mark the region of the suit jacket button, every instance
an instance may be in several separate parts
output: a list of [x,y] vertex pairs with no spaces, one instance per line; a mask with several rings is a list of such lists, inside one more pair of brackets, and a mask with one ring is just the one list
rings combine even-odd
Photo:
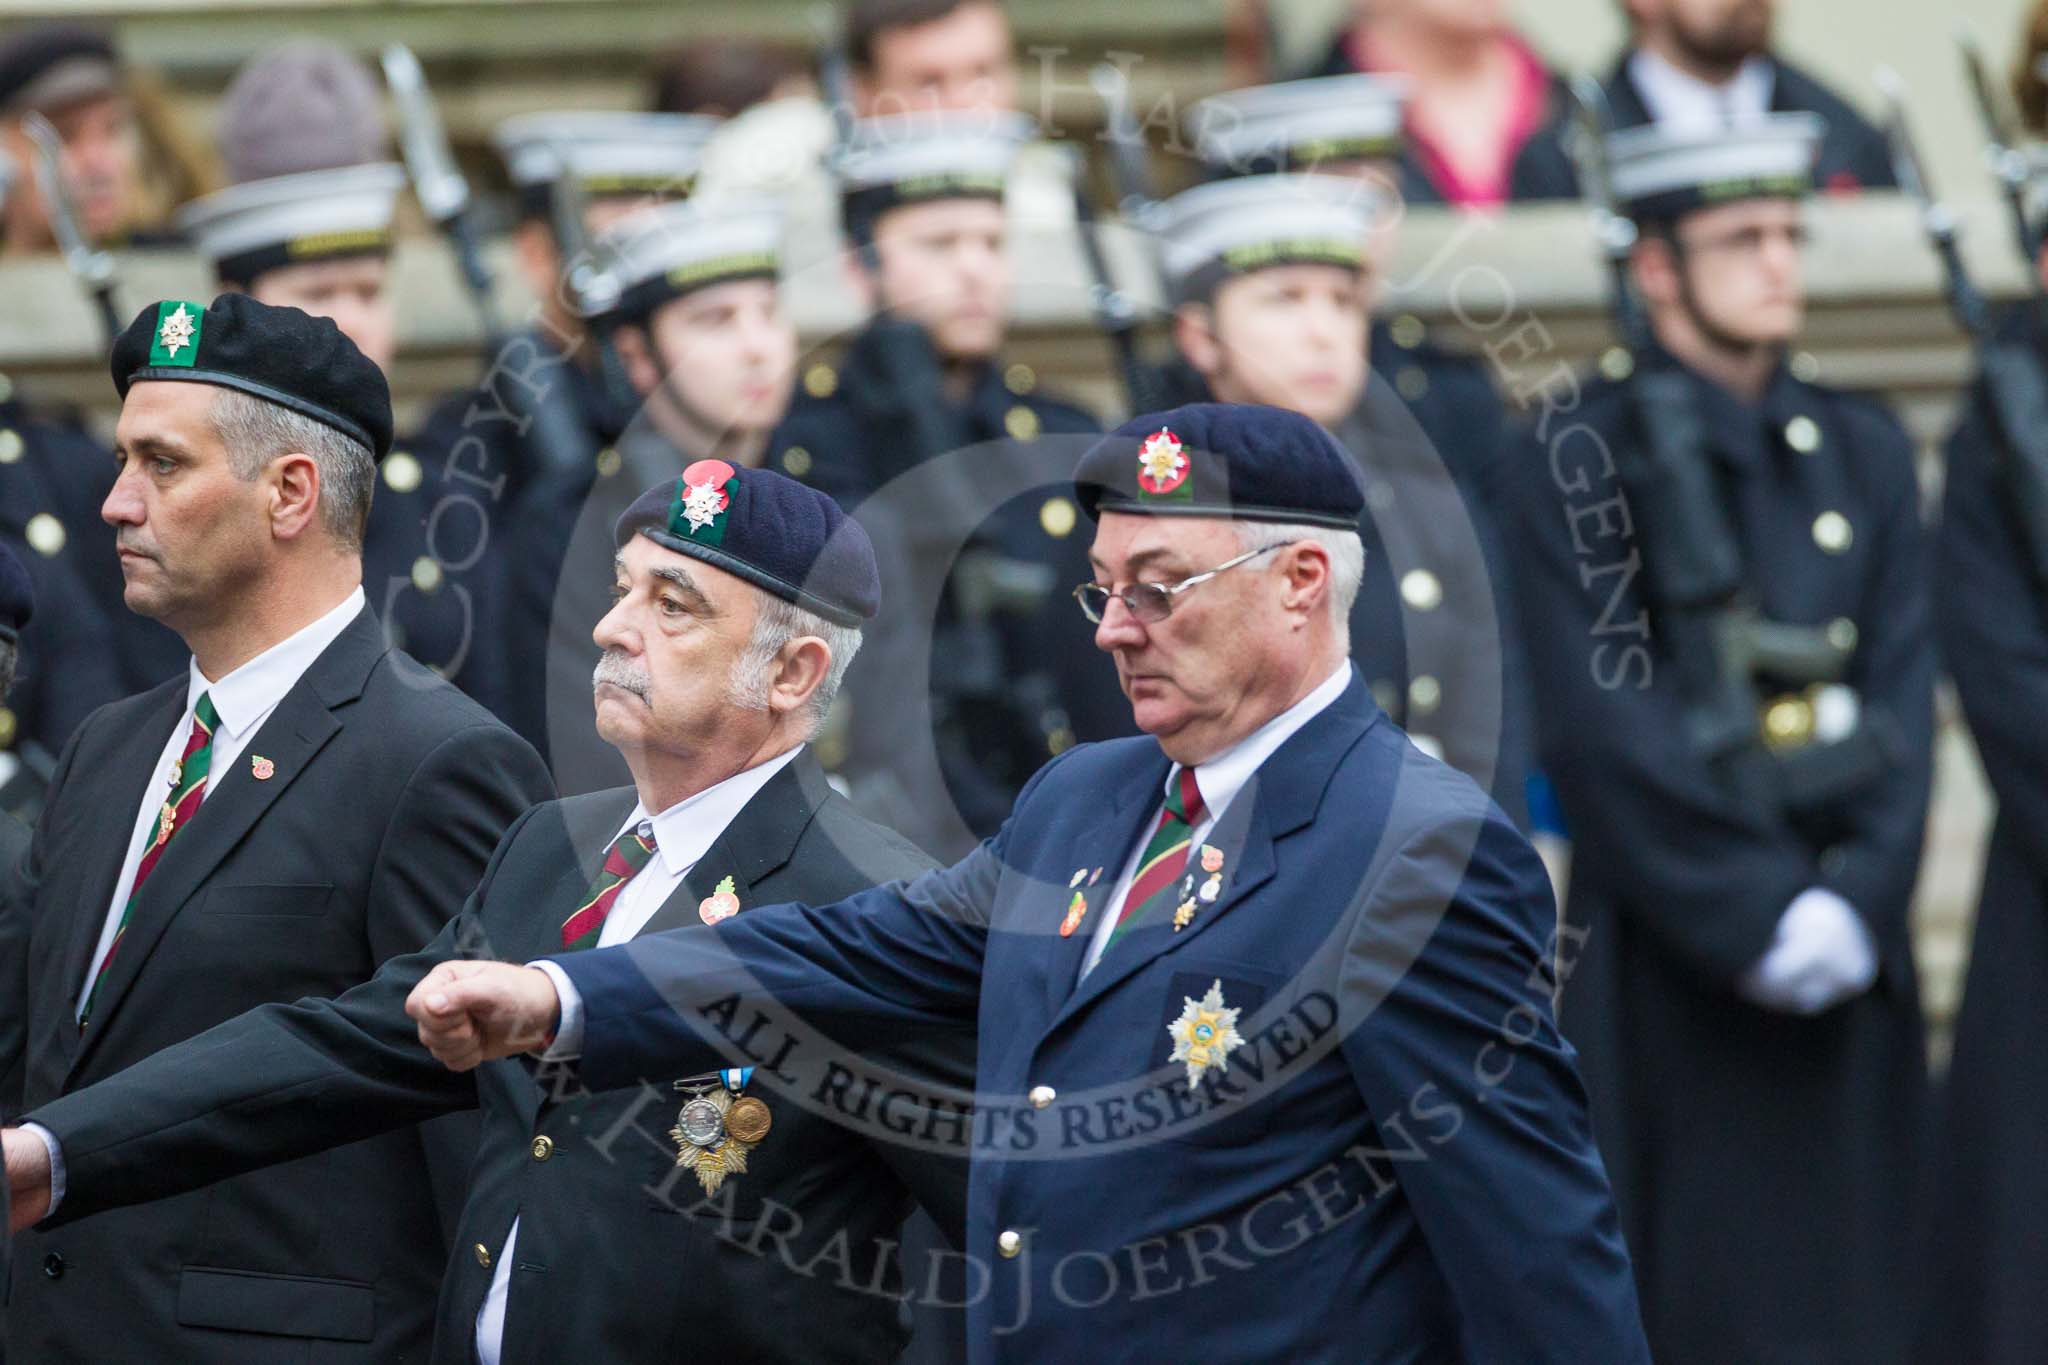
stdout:
[[492,1257],[488,1248],[483,1243],[477,1243],[473,1248],[473,1252],[479,1265],[488,1270],[492,1263]]
[[1049,1108],[1056,1098],[1056,1092],[1053,1087],[1045,1085],[1039,1085],[1030,1090],[1027,1097],[1033,1108],[1041,1110]]
[[60,1279],[64,1274],[68,1265],[60,1254],[52,1252],[45,1256],[42,1265],[44,1274],[50,1279]]
[[1022,1250],[1022,1237],[1016,1230],[1006,1229],[1000,1233],[997,1239],[997,1245],[1000,1255],[1006,1259],[1015,1258]]
[[531,1144],[531,1153],[534,1160],[538,1162],[543,1162],[549,1159],[554,1149],[552,1139],[545,1135],[541,1135],[534,1138]]

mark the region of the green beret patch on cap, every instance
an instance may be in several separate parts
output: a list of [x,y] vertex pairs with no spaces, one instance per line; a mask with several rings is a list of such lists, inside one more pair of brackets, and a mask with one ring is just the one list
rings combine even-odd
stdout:
[[166,300],[159,304],[157,328],[152,338],[149,363],[154,366],[190,367],[196,363],[206,309],[197,303],[179,300]]
[[686,468],[676,486],[667,521],[668,533],[708,546],[723,545],[728,510],[738,486],[736,472],[722,460],[708,459],[695,462]]

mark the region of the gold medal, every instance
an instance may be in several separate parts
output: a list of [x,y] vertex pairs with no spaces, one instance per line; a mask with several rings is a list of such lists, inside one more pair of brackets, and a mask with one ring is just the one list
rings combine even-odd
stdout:
[[1191,923],[1196,911],[1196,902],[1192,899],[1183,900],[1175,910],[1172,920],[1173,929],[1176,933],[1187,927]]
[[[678,1147],[676,1165],[691,1170],[708,1197],[716,1194],[728,1176],[745,1173],[748,1157],[759,1137],[748,1138],[744,1130],[754,1129],[764,1136],[772,1120],[764,1103],[750,1097],[735,1098],[725,1087],[678,1081],[674,1087],[691,1095],[683,1105],[669,1134]],[[732,1118],[735,1111],[739,1114],[740,1132],[734,1129]]]
[[743,1142],[757,1144],[766,1136],[772,1125],[772,1115],[767,1105],[757,1097],[742,1095],[734,1100],[725,1115],[725,1129],[731,1137]]

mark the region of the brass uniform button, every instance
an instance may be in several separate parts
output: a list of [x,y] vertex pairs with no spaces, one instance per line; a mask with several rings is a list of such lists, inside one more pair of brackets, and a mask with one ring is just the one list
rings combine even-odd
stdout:
[[1791,356],[1788,363],[1790,371],[1794,378],[1805,383],[1815,383],[1819,378],[1821,367],[1818,357],[1809,350],[1797,350]]
[[18,462],[25,452],[25,441],[18,431],[11,428],[0,430],[0,464],[12,464]]
[[1420,366],[1403,366],[1395,374],[1395,388],[1400,397],[1409,402],[1418,401],[1426,395],[1430,386],[1427,374]]
[[605,478],[614,477],[622,468],[622,458],[617,450],[609,446],[600,450],[595,457],[595,465],[598,475]]
[[1020,404],[1010,407],[1004,417],[1004,428],[1012,439],[1029,442],[1040,434],[1041,424],[1037,414],[1027,406]]
[[415,588],[423,594],[431,594],[437,591],[444,581],[443,567],[433,557],[424,555],[417,558],[412,565],[410,577]]
[[483,1243],[477,1243],[473,1248],[473,1253],[480,1267],[488,1269],[492,1266],[492,1257],[488,1248]]
[[792,446],[785,450],[780,457],[780,462],[785,473],[794,478],[802,479],[807,476],[813,466],[813,459],[807,449],[801,446]]
[[1012,393],[1020,396],[1031,393],[1036,387],[1037,378],[1034,370],[1028,365],[1016,362],[1006,369],[1004,376],[1005,387]]
[[0,374],[0,402],[5,402],[13,397],[14,387],[10,378],[4,374]]
[[1027,1099],[1034,1109],[1043,1110],[1049,1107],[1055,1100],[1057,1096],[1054,1088],[1046,1085],[1040,1085],[1032,1088],[1028,1093]]
[[1853,620],[1845,617],[1839,617],[1829,622],[1826,628],[1826,639],[1833,647],[1846,653],[1855,650],[1859,637],[1858,628]]
[[1400,699],[1400,694],[1394,683],[1390,680],[1382,678],[1372,681],[1369,689],[1377,705],[1384,711],[1391,713],[1396,709]]
[[1068,726],[1058,726],[1046,732],[1046,742],[1049,755],[1058,756],[1074,746],[1077,741],[1075,734]]
[[63,523],[51,513],[39,513],[29,519],[24,529],[25,538],[34,550],[45,557],[53,557],[61,553],[66,544],[67,534]]
[[1618,383],[1626,380],[1632,375],[1635,365],[1633,356],[1625,347],[1612,346],[1601,354],[1598,364],[1600,374],[1610,381]]
[[1422,321],[1413,314],[1403,313],[1394,318],[1389,325],[1389,337],[1400,349],[1411,350],[1421,345],[1428,331]]
[[1817,423],[1811,418],[1802,414],[1792,418],[1785,424],[1784,437],[1791,449],[1802,454],[1811,454],[1818,450],[1822,443],[1822,433]]
[[536,1162],[545,1162],[552,1156],[554,1145],[551,1138],[545,1135],[535,1136],[531,1144],[531,1155]]
[[1432,714],[1440,705],[1442,696],[1441,684],[1433,675],[1423,674],[1417,676],[1409,683],[1408,696],[1410,714],[1419,717]]
[[0,706],[0,749],[10,748],[17,737],[18,724],[17,718],[10,708]]
[[1815,720],[1812,705],[1803,695],[1789,694],[1774,699],[1765,706],[1762,717],[1762,726],[1767,746],[1775,750],[1797,748],[1809,742],[1813,736]]
[[1440,580],[1428,569],[1416,568],[1403,575],[1399,585],[1402,598],[1409,607],[1420,612],[1432,611],[1442,603],[1443,592]]
[[1022,1251],[1022,1236],[1013,1229],[1004,1229],[997,1238],[997,1247],[1000,1255],[1006,1259],[1013,1259]]
[[807,369],[803,378],[803,385],[807,394],[816,399],[824,399],[830,397],[837,390],[837,372],[830,364],[818,363]]
[[1846,552],[1853,542],[1853,529],[1847,518],[1837,511],[1829,510],[1820,514],[1812,524],[1812,534],[1816,544],[1824,551],[1830,554],[1840,554]]
[[1072,532],[1077,523],[1077,511],[1073,502],[1066,497],[1054,497],[1044,502],[1040,508],[1039,522],[1043,531],[1052,538],[1064,538]]
[[405,451],[393,451],[382,463],[383,482],[395,493],[406,494],[416,490],[423,481],[423,469],[417,458]]

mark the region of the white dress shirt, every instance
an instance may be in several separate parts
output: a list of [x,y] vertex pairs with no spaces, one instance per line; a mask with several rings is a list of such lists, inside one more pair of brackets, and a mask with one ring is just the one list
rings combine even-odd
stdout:
[[[206,679],[194,658],[189,664],[187,705],[159,756],[155,774],[135,816],[128,851],[74,1005],[74,1017],[82,1013],[92,980],[118,930],[142,857],[155,838],[161,807],[172,788],[171,770],[185,750],[199,696],[210,692],[218,723],[210,745],[208,777],[199,794],[202,804],[230,771],[254,735],[304,673],[365,607],[366,598],[359,585],[337,607],[215,682]],[[37,1124],[26,1124],[48,1147],[51,1160],[51,1213],[55,1212],[65,1191],[65,1169],[54,1135]]]
[[[614,840],[644,821],[652,825],[656,855],[624,885],[602,925],[596,947],[611,947],[631,940],[680,887],[684,878],[761,788],[796,756],[802,744],[680,801],[651,818],[639,803],[614,836]],[[475,1321],[475,1346],[480,1365],[499,1365],[509,1285],[519,1227],[516,1216],[494,1264],[493,1278]],[[536,964],[549,974],[563,1000],[558,1042],[572,1027],[567,977],[545,962]],[[573,1025],[579,1046],[582,1026],[579,998]],[[565,920],[574,907],[563,908]]]
[[[1308,722],[1337,700],[1351,681],[1352,667],[1348,659],[1328,678],[1308,694],[1224,752],[1194,768],[1195,781],[1202,798],[1203,818],[1191,831],[1190,851],[1200,847],[1219,817],[1263,763]],[[1084,977],[1102,958],[1143,854],[1157,825],[1156,806],[1154,817],[1146,822],[1098,919],[1081,972]],[[1180,765],[1174,764],[1162,790],[1162,803],[1179,781]]]
[[1715,132],[1759,120],[1769,112],[1775,81],[1775,67],[1769,56],[1759,54],[1746,59],[1727,83],[1718,85],[1701,80],[1649,51],[1638,48],[1628,57],[1628,75],[1642,97],[1646,108],[1657,124],[1683,132]]

